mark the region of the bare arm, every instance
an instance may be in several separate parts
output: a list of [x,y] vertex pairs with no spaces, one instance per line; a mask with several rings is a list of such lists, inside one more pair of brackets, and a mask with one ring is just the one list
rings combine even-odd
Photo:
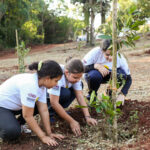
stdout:
[[51,130],[49,118],[49,114],[47,106],[47,104],[41,102],[37,102],[37,105],[39,113],[41,117],[41,119],[45,129],[47,135],[50,136],[51,132]]
[[75,135],[80,135],[81,133],[79,123],[73,119],[70,115],[68,115],[64,109],[59,103],[59,96],[54,95],[50,95],[50,101],[51,105],[55,111],[56,111],[59,116],[60,116],[69,123],[72,130]]
[[[97,125],[97,121],[91,117],[89,112],[88,107],[84,107],[86,108],[82,108],[82,110],[84,114],[86,120],[89,125]],[[86,101],[85,103],[84,97],[82,91],[75,91],[76,97],[79,104],[79,105],[83,106],[87,106]]]
[[22,113],[24,118],[31,129],[41,140],[42,142],[47,144],[49,145],[56,146],[58,143],[54,140],[47,136],[46,135],[39,126],[33,116],[34,110],[34,108],[30,108],[23,105],[22,108]]
[[65,120],[70,123],[74,120],[71,116],[67,114],[63,107],[60,105],[59,100],[59,96],[54,95],[50,95],[50,101],[52,108],[56,111],[59,116],[60,116]]

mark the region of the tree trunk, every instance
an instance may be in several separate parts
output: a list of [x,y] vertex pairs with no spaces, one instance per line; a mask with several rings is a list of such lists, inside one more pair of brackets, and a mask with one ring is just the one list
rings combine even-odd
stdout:
[[86,26],[85,33],[86,31],[86,43],[88,46],[89,42],[89,22],[90,14],[89,9],[85,8],[84,9],[84,15],[85,19],[84,19]]
[[[4,14],[1,10],[0,13],[0,22]],[[1,3],[4,4],[4,0],[1,0]]]
[[90,0],[89,3],[91,6],[91,10],[90,14],[91,18],[90,27],[90,46],[93,46],[94,44],[94,25],[93,27],[94,23],[94,19],[95,17],[94,12],[92,7],[93,5],[93,0]]
[[[112,100],[114,108],[115,111],[116,107],[116,91],[117,87],[116,89],[117,79],[117,28],[116,24],[117,20],[117,0],[113,0],[113,14],[112,19],[113,17],[112,21],[113,27],[112,37],[113,45],[113,61],[112,76]],[[118,136],[117,131],[117,117],[116,114],[113,122],[113,130],[114,132],[113,137],[114,135],[113,139],[113,142],[116,143],[117,143]]]
[[104,6],[105,8],[105,3],[101,1],[100,3],[101,15],[101,24],[104,24],[105,22],[105,11]]

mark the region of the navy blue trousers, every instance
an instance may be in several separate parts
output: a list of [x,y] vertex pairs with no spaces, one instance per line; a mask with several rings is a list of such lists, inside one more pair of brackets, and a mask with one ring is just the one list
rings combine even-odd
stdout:
[[[66,108],[72,103],[76,96],[75,95],[73,88],[67,88],[61,87],[61,90],[59,100],[60,105],[64,108]],[[55,110],[51,107],[50,101],[48,96],[47,101],[48,107],[50,115],[51,115],[55,114]]]
[[[101,84],[106,83],[108,82],[111,76],[111,73],[108,75],[104,77],[102,75],[98,70],[93,70],[89,71],[89,72],[85,74],[85,79],[88,85],[89,91],[89,93],[90,95],[93,90],[97,93],[98,90]],[[125,72],[120,68],[118,68],[117,71],[117,81],[119,84],[121,86],[123,82],[122,81],[127,79],[127,76]],[[124,89],[127,90],[129,89]]]
[[[14,140],[18,138],[21,134],[21,125],[25,124],[25,121],[22,115],[22,110],[17,111],[13,111],[2,107],[0,107],[0,138],[8,140]],[[34,115],[38,114],[38,110],[36,105],[35,104]],[[19,115],[18,119],[17,117],[16,119],[16,115]]]

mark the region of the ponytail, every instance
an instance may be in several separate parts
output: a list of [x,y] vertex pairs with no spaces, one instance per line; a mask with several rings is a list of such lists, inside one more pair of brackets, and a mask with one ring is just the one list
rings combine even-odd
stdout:
[[57,77],[62,76],[63,73],[61,68],[59,64],[57,62],[50,60],[49,60],[42,62],[43,61],[37,62],[35,62],[30,65],[29,64],[29,68],[28,66],[29,70],[36,70],[38,75],[38,77],[39,79],[44,77],[48,76],[52,79]]

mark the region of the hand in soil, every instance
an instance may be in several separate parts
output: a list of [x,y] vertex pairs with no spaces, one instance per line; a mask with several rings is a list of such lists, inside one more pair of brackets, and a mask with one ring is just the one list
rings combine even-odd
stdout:
[[63,135],[59,134],[51,134],[50,137],[54,139],[56,138],[57,139],[61,140],[65,138]]
[[59,144],[53,139],[48,136],[43,136],[41,139],[42,142],[50,146],[55,146]]
[[80,126],[78,122],[74,120],[74,122],[73,120],[70,124],[70,126],[73,132],[76,136],[80,136],[81,134]]
[[123,94],[119,94],[116,101],[117,103],[118,101],[122,102],[122,105],[124,105],[125,97]]
[[88,125],[91,125],[96,126],[97,125],[97,121],[93,118],[89,118],[91,117],[87,118],[86,117],[86,121]]

